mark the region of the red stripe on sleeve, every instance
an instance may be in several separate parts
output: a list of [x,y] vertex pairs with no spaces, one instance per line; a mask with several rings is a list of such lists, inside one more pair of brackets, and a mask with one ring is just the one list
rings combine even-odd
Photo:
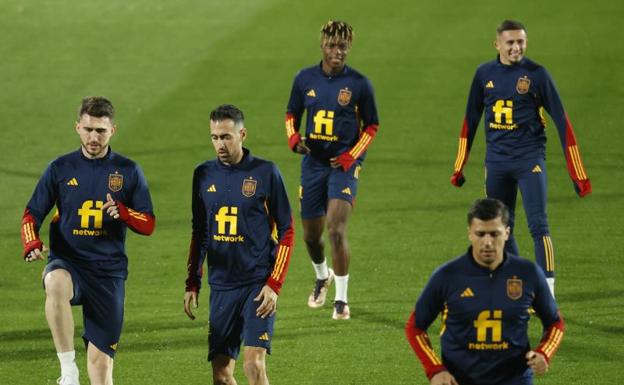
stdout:
[[430,379],[439,372],[447,370],[438,356],[434,352],[427,333],[415,326],[415,312],[412,312],[405,326],[405,333],[409,343],[416,354],[422,365],[428,378]]
[[565,329],[565,324],[563,319],[560,314],[559,320],[551,325],[544,333],[540,342],[535,351],[543,355],[549,363],[552,358],[556,352],[560,345],[563,338],[564,333]]
[[294,243],[294,232],[293,219],[291,216],[290,225],[286,231],[282,234],[276,251],[275,260],[275,265],[273,266],[273,270],[266,283],[276,294],[279,294],[287,274]]
[[[120,201],[116,201],[115,204],[117,205],[119,213],[119,219],[123,222],[133,231],[139,234],[146,235],[151,235],[155,227],[155,217],[150,214],[138,212],[133,210],[128,208]],[[130,209],[132,213],[130,213]]]
[[454,169],[455,172],[461,172],[464,166],[467,162],[469,153],[468,145],[468,122],[465,116],[460,134],[458,149],[455,162]]
[[298,131],[298,128],[295,123],[295,117],[291,113],[287,113],[285,119],[285,125],[289,148],[294,151],[296,146],[301,140],[301,136]]
[[24,212],[21,224],[21,238],[23,249],[23,257],[26,257],[26,255],[35,249],[39,249],[42,250],[43,244],[39,237],[36,221],[34,217],[26,207]]

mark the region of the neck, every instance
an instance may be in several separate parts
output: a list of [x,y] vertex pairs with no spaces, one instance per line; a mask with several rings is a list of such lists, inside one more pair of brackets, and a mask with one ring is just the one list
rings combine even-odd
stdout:
[[494,271],[503,261],[504,257],[503,255],[497,257],[495,260],[488,264],[483,262],[478,259],[474,252],[473,251],[473,256],[472,254],[473,259],[478,265],[486,268],[490,271]]
[[84,146],[81,146],[81,149],[82,153],[86,158],[91,159],[99,159],[105,157],[108,152],[109,148],[108,144],[101,152],[95,155],[92,155],[87,152]]
[[333,68],[328,65],[324,62],[322,64],[322,70],[325,74],[330,75],[337,75],[341,73],[343,71],[344,67],[345,66],[342,66],[338,68]]
[[225,164],[229,166],[231,166],[239,164],[242,160],[244,156],[244,152],[242,149],[237,156],[230,162],[222,162]]

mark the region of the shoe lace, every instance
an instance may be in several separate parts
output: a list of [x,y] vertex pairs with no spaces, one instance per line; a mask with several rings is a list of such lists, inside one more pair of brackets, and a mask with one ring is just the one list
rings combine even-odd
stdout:
[[335,307],[335,309],[338,314],[342,314],[344,311],[344,310],[346,303],[342,301],[335,301],[334,305]]
[[315,285],[314,292],[314,296],[315,300],[319,296],[322,289],[325,285],[328,279],[317,279]]

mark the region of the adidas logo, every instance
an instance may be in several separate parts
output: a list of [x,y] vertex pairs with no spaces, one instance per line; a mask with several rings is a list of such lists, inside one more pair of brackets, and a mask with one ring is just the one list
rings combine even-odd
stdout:
[[465,289],[460,296],[462,298],[470,297],[474,297],[474,293],[469,287]]
[[346,188],[341,191],[344,194],[351,195],[351,191],[349,187]]
[[213,183],[207,190],[207,192],[215,192],[217,191],[215,186]]
[[66,185],[71,186],[78,186],[78,182],[77,182],[76,178],[72,178],[72,179],[68,181]]
[[266,332],[262,334],[259,338],[259,340],[261,340],[268,341],[269,339],[268,333]]
[[490,80],[486,85],[485,88],[494,88],[494,84],[493,81]]
[[532,173],[541,173],[542,171],[541,167],[538,165],[537,165],[532,169]]
[[316,97],[316,95],[314,89],[312,89],[305,95],[312,97]]

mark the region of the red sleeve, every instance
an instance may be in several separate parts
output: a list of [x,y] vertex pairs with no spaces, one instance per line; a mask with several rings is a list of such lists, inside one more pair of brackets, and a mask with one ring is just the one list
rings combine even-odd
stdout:
[[564,334],[565,328],[565,324],[563,318],[560,316],[559,320],[551,325],[544,333],[540,343],[535,350],[535,352],[542,354],[546,359],[549,363],[560,345]]
[[457,173],[457,172],[461,173],[465,165],[468,160],[469,151],[468,144],[468,122],[466,118],[464,118],[462,128],[460,132],[458,149],[454,166],[454,172]]
[[583,197],[590,194],[592,191],[591,183],[588,177],[582,161],[580,151],[578,147],[572,125],[567,114],[564,114],[566,123],[565,134],[565,139],[564,150],[568,172],[574,184],[575,189],[580,197]]
[[355,146],[348,151],[339,155],[337,160],[341,165],[344,171],[346,171],[351,168],[356,159],[362,155],[367,149],[372,142],[377,133],[378,128],[378,124],[371,124],[364,129],[361,134]]
[[294,151],[296,146],[301,140],[301,136],[298,131],[298,127],[296,127],[294,114],[287,113],[285,119],[285,124],[286,132],[288,140],[288,145],[291,150]]
[[26,257],[26,255],[35,249],[42,249],[43,245],[42,241],[39,238],[38,230],[36,225],[36,221],[32,214],[30,213],[28,209],[25,209],[22,220],[21,227],[21,238],[23,249],[23,257]]
[[151,214],[139,212],[127,207],[120,201],[116,201],[115,204],[117,205],[119,212],[119,219],[123,222],[133,231],[139,234],[146,235],[151,235],[154,229],[155,225],[155,217]]
[[281,235],[276,252],[276,258],[273,270],[266,283],[278,295],[284,282],[288,269],[294,243],[294,229],[292,215],[290,219],[290,224],[286,231]]
[[430,379],[439,372],[447,370],[440,359],[434,351],[431,344],[427,332],[415,327],[415,312],[412,312],[405,326],[405,330],[406,336],[412,348],[416,354],[422,365],[428,378]]

